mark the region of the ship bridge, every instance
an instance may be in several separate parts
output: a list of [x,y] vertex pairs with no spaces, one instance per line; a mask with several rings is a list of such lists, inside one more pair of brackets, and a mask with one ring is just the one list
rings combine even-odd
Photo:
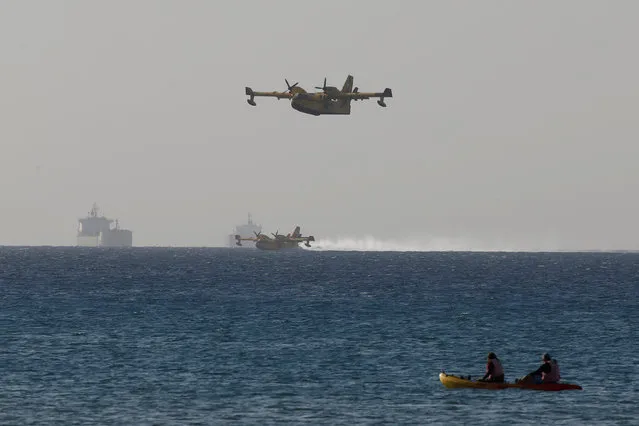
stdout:
[[78,236],[88,236],[97,237],[102,232],[110,230],[113,220],[111,220],[99,215],[99,207],[94,203],[92,208],[89,212],[87,217],[79,219]]

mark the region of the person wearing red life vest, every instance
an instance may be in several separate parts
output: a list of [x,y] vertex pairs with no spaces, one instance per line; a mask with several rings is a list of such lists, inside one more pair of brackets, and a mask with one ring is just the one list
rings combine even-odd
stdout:
[[556,360],[551,357],[548,353],[544,353],[542,357],[543,364],[536,370],[528,374],[528,376],[533,377],[536,383],[555,383],[559,382],[560,378],[560,373],[559,366]]
[[504,370],[500,360],[497,357],[495,353],[489,352],[487,357],[486,372],[484,376],[480,381],[504,383]]

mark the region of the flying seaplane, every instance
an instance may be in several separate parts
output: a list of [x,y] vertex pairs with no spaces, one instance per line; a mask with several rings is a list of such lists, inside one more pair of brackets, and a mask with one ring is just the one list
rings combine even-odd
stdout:
[[322,87],[315,86],[322,92],[307,93],[303,88],[299,87],[297,82],[292,85],[285,79],[288,89],[286,92],[258,92],[254,91],[249,87],[245,87],[246,95],[250,97],[247,101],[251,106],[256,106],[255,97],[274,97],[278,99],[290,99],[292,108],[298,111],[316,116],[325,114],[334,115],[350,115],[351,107],[351,101],[363,100],[371,98],[380,98],[377,102],[380,107],[387,107],[383,99],[392,97],[392,92],[390,88],[386,88],[383,92],[360,92],[356,86],[353,90],[353,76],[349,74],[341,90],[336,87],[326,85],[326,77]]
[[312,236],[303,237],[300,231],[300,227],[296,226],[293,232],[286,235],[279,234],[279,230],[271,234],[274,237],[272,238],[259,232],[254,232],[255,237],[243,238],[239,235],[235,235],[236,245],[241,246],[241,241],[255,241],[256,248],[263,250],[274,250],[299,248],[299,243],[304,242],[306,247],[310,247],[310,242],[316,239]]

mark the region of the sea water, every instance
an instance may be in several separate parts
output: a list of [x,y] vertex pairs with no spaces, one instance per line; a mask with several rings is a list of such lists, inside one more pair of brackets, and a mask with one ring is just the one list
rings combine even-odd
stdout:
[[[0,247],[0,425],[56,424],[147,425],[156,424],[504,424],[639,424],[639,253],[531,253],[291,251],[268,252],[234,249],[141,248],[114,249]],[[539,392],[512,389],[497,391],[444,388],[437,377],[440,371],[479,377],[483,374],[488,351],[498,354],[509,382],[537,368],[545,351],[560,362],[563,381],[582,385],[583,391]]]

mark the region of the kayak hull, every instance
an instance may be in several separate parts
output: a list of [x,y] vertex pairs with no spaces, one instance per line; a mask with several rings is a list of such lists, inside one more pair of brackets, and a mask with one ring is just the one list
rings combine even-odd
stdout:
[[509,383],[482,382],[473,380],[465,379],[457,376],[451,375],[446,374],[445,372],[441,372],[439,376],[440,380],[445,387],[450,388],[472,388],[481,389],[498,390],[505,389],[509,387]]
[[483,382],[474,380],[471,380],[441,372],[439,378],[443,385],[448,388],[472,388],[477,389],[500,390],[511,388],[515,388],[528,390],[547,391],[579,390],[583,390],[581,386],[575,384],[563,383],[544,383],[540,384],[506,383]]
[[509,384],[508,387],[518,388],[522,389],[544,391],[552,391],[575,390],[582,390],[581,386],[575,384],[563,383],[553,383],[531,384],[521,384],[517,383],[515,384]]

